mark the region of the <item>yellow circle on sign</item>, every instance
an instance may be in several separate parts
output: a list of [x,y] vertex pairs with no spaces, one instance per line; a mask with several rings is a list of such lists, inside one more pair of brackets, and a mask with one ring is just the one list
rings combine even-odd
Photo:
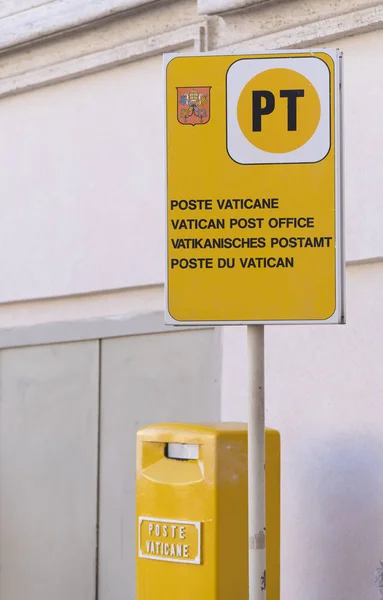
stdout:
[[286,153],[297,149],[307,143],[317,129],[321,114],[320,100],[317,91],[309,80],[299,72],[288,69],[280,68],[261,72],[250,80],[243,89],[238,100],[237,111],[238,122],[242,132],[249,142],[261,150],[272,153]]

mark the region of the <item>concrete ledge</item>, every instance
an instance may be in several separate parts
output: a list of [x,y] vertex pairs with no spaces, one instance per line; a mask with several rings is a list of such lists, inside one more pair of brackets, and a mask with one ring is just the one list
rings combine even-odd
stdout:
[[39,69],[26,71],[18,75],[0,79],[0,98],[16,94],[92,73],[152,56],[161,54],[165,52],[175,52],[187,48],[195,52],[201,52],[206,50],[207,30],[207,23],[200,22],[195,24],[142,39],[129,42],[104,50],[79,56],[75,58],[48,65]]
[[233,52],[251,52],[270,49],[283,49],[307,47],[311,45],[322,44],[332,41],[339,38],[370,32],[383,28],[383,6],[382,5],[364,9],[299,26],[268,35],[250,39],[236,43],[226,47],[224,49]]
[[265,4],[269,4],[279,0],[198,0],[198,10],[199,14],[218,14],[230,11],[233,11],[254,6]]
[[[372,31],[383,28],[383,6],[379,5],[324,19],[314,22],[290,28],[270,34],[253,37],[218,48],[212,44],[215,29],[221,25],[221,17],[210,17],[182,27],[165,31],[140,39],[116,43],[117,39],[104,49],[92,52],[85,46],[79,46],[78,56],[67,57],[58,55],[52,60],[52,51],[47,48],[46,64],[37,68],[32,52],[28,55],[22,72],[9,74],[0,79],[0,97],[4,97],[85,75],[166,52],[175,52],[187,49],[196,52],[204,52],[209,50],[229,52],[254,52],[262,50],[297,48],[323,44],[335,39]],[[108,11],[117,10],[116,6],[132,7],[138,1],[114,0]],[[0,22],[0,40],[6,40],[2,35],[2,28],[9,17]],[[47,10],[50,3],[33,10]],[[70,5],[73,0],[64,0],[63,5]],[[106,2],[102,1],[96,4],[104,6],[104,15]],[[32,13],[32,9],[14,17]],[[84,4],[86,0],[79,0],[80,6]],[[30,35],[38,34],[36,29]],[[87,12],[88,19],[92,13]]]
[[0,20],[0,50],[27,43],[71,29],[82,26],[93,21],[114,15],[120,12],[126,11],[159,1],[160,0],[56,0],[49,2],[39,2],[37,6],[27,9],[21,9],[14,3],[14,13]]

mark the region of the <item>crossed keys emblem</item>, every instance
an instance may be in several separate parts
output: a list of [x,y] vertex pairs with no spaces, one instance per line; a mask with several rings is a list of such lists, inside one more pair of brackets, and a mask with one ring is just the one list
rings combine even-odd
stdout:
[[206,124],[210,119],[210,87],[184,87],[182,88],[177,88],[177,117],[179,122],[184,125],[189,125]]

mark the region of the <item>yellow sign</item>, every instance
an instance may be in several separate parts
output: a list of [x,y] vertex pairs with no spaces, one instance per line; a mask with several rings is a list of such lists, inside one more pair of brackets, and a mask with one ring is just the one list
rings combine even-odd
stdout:
[[172,521],[142,517],[139,517],[139,557],[144,558],[175,562],[198,564],[201,562],[200,549],[201,545],[200,538],[200,523],[181,521]]
[[252,323],[343,322],[343,257],[340,69],[341,55],[337,50],[315,52],[299,52],[258,55],[168,55],[166,64],[167,262],[167,324],[228,323]]

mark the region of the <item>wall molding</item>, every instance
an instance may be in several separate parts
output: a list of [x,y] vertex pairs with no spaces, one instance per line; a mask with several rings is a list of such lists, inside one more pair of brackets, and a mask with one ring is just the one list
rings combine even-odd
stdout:
[[97,318],[93,319],[86,319],[63,322],[54,322],[34,325],[9,328],[0,328],[0,350],[20,347],[86,341],[127,336],[132,336],[206,329],[221,330],[211,325],[201,326],[168,326],[164,324],[164,314],[161,310],[150,313]]
[[279,0],[198,0],[198,14],[218,14],[230,11],[241,10],[239,9],[255,7],[261,5],[274,3]]
[[53,0],[3,0],[3,2],[0,2],[0,20],[11,15],[35,8],[41,5],[46,4]]
[[75,58],[47,65],[39,69],[26,71],[20,74],[0,79],[0,98],[16,94],[93,73],[153,56],[168,52],[176,52],[188,47],[195,52],[202,52],[206,51],[207,35],[207,22],[203,21],[185,27],[151,36],[147,38],[128,42],[103,50],[79,56]]
[[[78,77],[167,52],[178,52],[187,48],[194,52],[204,52],[209,50],[231,52],[252,52],[262,50],[297,48],[326,43],[335,39],[378,30],[383,28],[383,6],[381,5],[344,14],[259,37],[254,37],[219,48],[209,48],[209,42],[214,36],[214,29],[222,26],[222,17],[210,17],[182,27],[152,35],[142,39],[132,40],[92,52],[86,52],[83,45],[79,51],[80,55],[45,64],[38,68],[23,68],[23,72],[9,75],[0,79],[0,98],[20,93]],[[33,52],[30,53],[30,63],[33,67]],[[125,0],[125,7],[129,3]],[[120,7],[122,1],[118,0]]]
[[[77,29],[109,17],[135,10],[145,8],[150,15],[150,5],[161,4],[162,0],[15,0],[0,10],[0,51],[7,50],[22,45],[37,42],[42,39]],[[279,2],[281,0],[198,0],[197,9],[199,15],[221,15],[240,10],[259,8]],[[298,30],[312,28],[316,35],[315,39],[319,39],[324,41],[328,39],[327,35],[322,36],[318,30],[320,23],[325,23],[328,19],[336,28],[336,21],[348,20],[348,27],[358,26],[359,15],[362,21],[376,27],[380,19],[381,6],[377,5],[374,7],[362,9],[350,14],[355,15],[355,19],[344,13],[339,16],[294,28]],[[269,36],[264,36],[262,40],[268,40]],[[177,0],[167,0],[171,3]],[[360,27],[366,26],[360,23]]]
[[373,256],[375,257],[364,258],[351,260],[346,262],[346,266],[355,266],[376,264],[383,263],[383,256]]
[[159,0],[52,0],[20,11],[15,3],[14,13],[7,16],[0,20],[0,50],[23,44],[28,43],[72,29],[83,26],[97,20],[116,15],[116,14],[159,2]]
[[224,50],[232,52],[252,52],[256,50],[300,48],[311,45],[329,42],[344,37],[375,31],[383,28],[383,6],[380,5],[329,18],[312,23],[299,26],[286,30],[264,36],[249,39],[238,42],[225,47]]

